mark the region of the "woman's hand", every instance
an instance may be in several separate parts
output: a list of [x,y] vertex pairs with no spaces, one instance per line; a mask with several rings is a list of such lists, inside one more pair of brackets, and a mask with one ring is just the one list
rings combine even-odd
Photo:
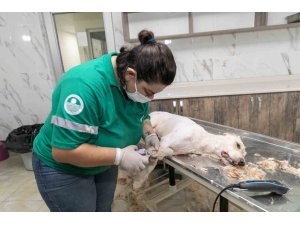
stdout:
[[122,169],[133,175],[137,174],[139,172],[144,169],[147,164],[149,163],[149,159],[148,156],[143,156],[139,154],[136,150],[138,149],[137,146],[133,145],[131,145],[121,149],[121,155],[122,153],[121,159],[119,164],[121,169]]
[[160,141],[156,133],[153,133],[149,135],[144,138],[146,146],[146,149],[151,148],[149,147],[153,147],[157,150],[159,150],[160,142]]
[[158,150],[160,145],[160,141],[152,126],[152,125],[149,119],[147,119],[144,121],[143,128],[143,138],[145,142],[146,146],[146,149],[153,147],[157,150]]

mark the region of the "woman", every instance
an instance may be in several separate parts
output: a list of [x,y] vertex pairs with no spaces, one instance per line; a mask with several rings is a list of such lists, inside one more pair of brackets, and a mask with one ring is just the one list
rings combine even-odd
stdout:
[[159,140],[152,127],[149,118],[149,101],[153,99],[154,95],[162,90],[173,82],[176,71],[176,65],[170,49],[164,44],[155,42],[153,32],[144,30],[139,33],[139,39],[141,44],[128,51],[122,48],[120,53],[112,53],[82,64],[71,69],[64,74],[58,83],[52,95],[52,109],[41,130],[34,142],[33,168],[40,193],[47,205],[51,211],[110,211],[116,185],[118,171],[118,167],[132,174],[136,174],[143,169],[148,162],[148,157],[138,154],[136,145],[143,135],[147,146],[159,147]]

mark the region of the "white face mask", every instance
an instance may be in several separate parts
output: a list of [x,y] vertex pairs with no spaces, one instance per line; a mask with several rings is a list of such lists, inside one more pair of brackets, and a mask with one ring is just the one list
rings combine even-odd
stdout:
[[136,83],[136,79],[135,82],[135,92],[131,93],[132,92],[127,91],[127,86],[125,90],[128,97],[132,100],[136,102],[145,103],[151,101],[151,99],[138,92]]

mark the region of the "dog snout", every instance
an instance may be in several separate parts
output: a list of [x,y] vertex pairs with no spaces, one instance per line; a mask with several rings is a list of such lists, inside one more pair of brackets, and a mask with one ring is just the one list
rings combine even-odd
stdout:
[[244,159],[240,159],[240,161],[238,163],[239,166],[245,166],[245,160]]

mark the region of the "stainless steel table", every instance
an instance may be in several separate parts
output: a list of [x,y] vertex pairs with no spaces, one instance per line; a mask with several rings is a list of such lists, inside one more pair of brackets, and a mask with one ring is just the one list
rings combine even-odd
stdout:
[[[292,188],[287,194],[280,196],[268,193],[257,193],[244,191],[228,190],[222,194],[220,204],[220,211],[228,211],[228,200],[247,211],[300,211],[300,177],[292,174],[280,171],[272,173],[267,173],[266,179],[276,180]],[[272,157],[278,160],[287,160],[291,166],[299,168],[300,162],[300,144],[289,142],[266,136],[246,131],[225,126],[204,121],[191,118],[209,132],[214,134],[233,133],[239,135],[242,139],[246,147],[247,154],[246,157],[246,161],[254,163],[263,159]],[[174,156],[165,158],[164,162],[170,166],[170,185],[174,185],[174,169],[179,171],[213,191],[213,192],[218,193],[225,187],[230,184],[218,168],[220,164],[204,157]],[[196,162],[207,169],[206,172],[196,169],[191,165]]]

